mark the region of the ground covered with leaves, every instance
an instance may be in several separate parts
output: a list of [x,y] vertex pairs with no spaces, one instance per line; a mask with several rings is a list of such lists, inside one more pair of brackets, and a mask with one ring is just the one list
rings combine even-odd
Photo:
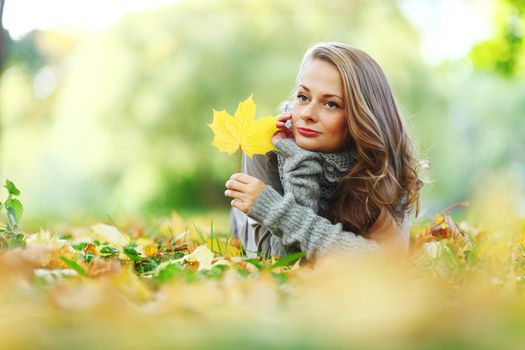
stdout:
[[298,255],[282,259],[249,258],[236,239],[229,236],[225,227],[214,227],[208,219],[196,220],[183,219],[175,213],[152,230],[135,221],[124,223],[107,222],[85,227],[27,233],[8,225],[0,230],[0,311],[0,337],[3,348],[81,349],[104,348],[206,348],[213,347],[274,348],[316,348],[356,346],[370,348],[516,348],[525,343],[525,253],[525,226],[523,221],[514,222],[504,230],[489,231],[473,227],[464,222],[457,224],[446,212],[436,216],[435,221],[413,228],[410,254],[404,258],[390,254],[379,255],[363,260],[335,257],[321,259],[314,264],[306,262]]

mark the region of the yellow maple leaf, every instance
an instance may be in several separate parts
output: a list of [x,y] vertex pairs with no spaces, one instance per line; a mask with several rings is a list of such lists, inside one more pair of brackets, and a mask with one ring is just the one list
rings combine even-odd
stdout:
[[226,152],[231,155],[240,148],[251,158],[255,154],[263,154],[275,149],[271,142],[272,135],[277,131],[276,122],[277,117],[270,116],[255,118],[256,112],[256,105],[252,98],[253,94],[245,100],[240,102],[234,116],[229,115],[226,111],[214,111],[213,123],[207,125],[213,130],[215,137],[211,145],[215,146],[221,151]]

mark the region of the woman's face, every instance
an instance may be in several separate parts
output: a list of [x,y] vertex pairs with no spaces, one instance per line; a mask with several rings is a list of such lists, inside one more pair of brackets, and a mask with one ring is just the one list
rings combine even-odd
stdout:
[[296,94],[292,109],[293,133],[297,145],[308,150],[328,153],[341,151],[344,146],[347,133],[342,79],[336,67],[326,61],[315,59],[308,62],[299,76]]

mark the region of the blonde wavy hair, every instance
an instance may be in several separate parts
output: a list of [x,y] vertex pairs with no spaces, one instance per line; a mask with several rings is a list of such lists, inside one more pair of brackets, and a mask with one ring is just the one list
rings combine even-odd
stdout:
[[399,226],[406,215],[415,209],[416,215],[419,211],[419,194],[422,183],[418,176],[419,166],[411,140],[408,134],[390,85],[383,71],[373,58],[363,51],[342,43],[329,42],[316,44],[307,51],[302,61],[298,77],[308,62],[317,59],[328,62],[338,69],[344,86],[344,101],[348,132],[346,150],[352,154],[356,161],[350,170],[341,180],[338,191],[326,216],[333,222],[343,223],[344,229],[366,236],[373,235],[374,231],[390,227],[394,223]]

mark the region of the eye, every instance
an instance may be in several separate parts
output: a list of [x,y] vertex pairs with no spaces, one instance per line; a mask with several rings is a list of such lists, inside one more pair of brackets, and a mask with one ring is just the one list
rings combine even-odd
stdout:
[[326,106],[330,109],[335,109],[339,108],[339,105],[337,103],[330,101],[329,100],[326,104]]
[[304,95],[302,94],[298,94],[297,97],[297,99],[303,102],[305,102],[309,99]]

